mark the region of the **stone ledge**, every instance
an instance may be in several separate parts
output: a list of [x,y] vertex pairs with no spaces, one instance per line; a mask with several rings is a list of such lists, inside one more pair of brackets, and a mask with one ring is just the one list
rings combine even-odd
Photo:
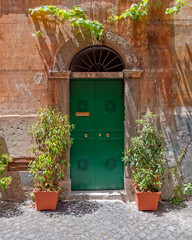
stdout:
[[50,74],[48,78],[51,80],[52,79],[68,79],[70,78],[75,79],[94,78],[107,78],[111,79],[120,78],[139,78],[143,72],[143,70],[141,69],[125,69],[121,72],[73,72],[69,71],[57,72],[50,72]]
[[0,119],[9,118],[35,118],[39,115],[35,114],[30,114],[24,115],[20,114],[22,115],[18,114],[9,114],[5,115],[0,115]]
[[48,79],[69,79],[71,74],[71,71],[66,71],[60,72],[54,71],[50,71],[50,76],[49,74]]
[[100,191],[72,191],[70,195],[68,196],[68,200],[124,200],[125,198],[125,194],[124,190],[102,190]]
[[123,72],[123,77],[126,78],[137,78],[141,77],[141,75],[144,71],[141,69],[133,69],[135,70],[129,69],[124,69]]

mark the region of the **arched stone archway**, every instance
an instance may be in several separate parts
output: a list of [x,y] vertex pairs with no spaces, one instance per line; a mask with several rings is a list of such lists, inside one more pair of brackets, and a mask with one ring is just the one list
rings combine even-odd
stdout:
[[76,38],[72,38],[65,42],[56,53],[53,69],[54,72],[62,72],[68,70],[69,70],[70,64],[75,55],[83,49],[94,45],[103,45],[109,47],[114,50],[119,54],[123,61],[126,69],[140,69],[140,62],[137,54],[135,50],[131,45],[128,40],[116,33],[112,31],[108,31],[105,36],[101,41],[94,40],[88,31],[83,31],[85,32],[80,32],[74,36]]

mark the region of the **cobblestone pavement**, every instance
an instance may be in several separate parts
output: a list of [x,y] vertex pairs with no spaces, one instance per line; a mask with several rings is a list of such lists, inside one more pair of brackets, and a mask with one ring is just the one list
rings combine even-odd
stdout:
[[151,212],[147,211],[143,212],[139,212],[136,207],[135,203],[126,203],[119,201],[67,201],[59,204],[56,212],[46,211],[37,212],[35,208],[30,208],[28,203],[19,204],[8,202],[0,202],[0,240],[9,239],[9,240],[42,239],[60,240],[64,239],[68,240],[71,239],[75,240],[82,239],[94,240],[105,239],[116,239],[126,240],[131,239],[135,240],[140,239],[173,240],[178,239],[185,240],[183,239],[192,240],[192,202],[188,202],[183,207],[173,206],[163,202],[160,203],[157,212]]

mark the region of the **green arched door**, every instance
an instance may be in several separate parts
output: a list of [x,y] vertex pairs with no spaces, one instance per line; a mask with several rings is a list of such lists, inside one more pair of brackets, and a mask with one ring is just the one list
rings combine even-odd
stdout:
[[72,79],[70,83],[70,120],[72,124],[75,124],[75,129],[72,134],[74,141],[70,151],[70,155],[72,190],[99,190],[122,189],[124,188],[124,165],[122,160],[124,145],[124,83],[122,79]]

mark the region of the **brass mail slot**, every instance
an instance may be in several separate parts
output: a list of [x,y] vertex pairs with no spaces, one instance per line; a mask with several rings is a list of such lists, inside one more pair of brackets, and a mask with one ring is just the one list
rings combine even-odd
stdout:
[[90,112],[76,112],[76,116],[90,116]]

